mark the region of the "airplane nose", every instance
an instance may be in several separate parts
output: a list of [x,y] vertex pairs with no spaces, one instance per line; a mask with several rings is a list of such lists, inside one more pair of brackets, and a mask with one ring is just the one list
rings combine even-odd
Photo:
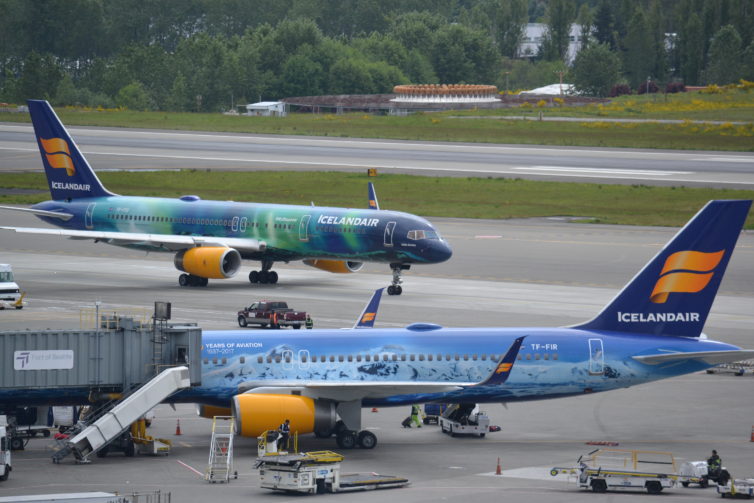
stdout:
[[432,261],[436,263],[447,261],[452,255],[452,250],[448,244],[444,241],[437,241],[432,243],[432,248],[430,256]]

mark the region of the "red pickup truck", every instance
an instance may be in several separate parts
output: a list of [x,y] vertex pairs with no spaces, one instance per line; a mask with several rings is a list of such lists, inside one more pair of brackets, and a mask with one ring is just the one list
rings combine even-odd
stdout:
[[[238,323],[240,327],[246,327],[250,325],[260,325],[261,327],[277,328],[289,326],[299,330],[304,324],[308,313],[300,311],[295,311],[288,307],[287,303],[282,301],[271,301],[263,300],[252,304],[248,307],[238,312]],[[276,321],[272,319],[276,317]]]

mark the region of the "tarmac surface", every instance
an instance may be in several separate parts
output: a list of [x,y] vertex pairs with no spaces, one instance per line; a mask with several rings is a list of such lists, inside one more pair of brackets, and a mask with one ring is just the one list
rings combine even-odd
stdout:
[[[416,502],[457,500],[542,502],[619,501],[652,497],[643,492],[614,492],[584,495],[571,480],[550,477],[549,468],[574,464],[579,456],[595,448],[585,442],[603,441],[618,442],[620,448],[671,451],[679,462],[706,459],[714,448],[735,478],[754,477],[754,443],[750,442],[754,415],[754,380],[750,374],[739,377],[722,373],[693,375],[600,394],[546,401],[481,406],[503,430],[482,438],[450,438],[433,425],[411,430],[399,426],[409,409],[363,409],[364,425],[379,437],[376,449],[345,451],[344,472],[372,472],[405,476],[412,482],[407,488],[359,493],[311,496],[323,501],[386,501]],[[384,298],[377,320],[379,326],[402,326],[418,320],[452,326],[560,326],[591,318],[677,230],[669,228],[645,228],[576,224],[561,220],[475,221],[432,219],[454,248],[454,258],[444,264],[413,269],[405,274],[404,295]],[[25,309],[0,311],[0,330],[59,328],[80,329],[82,311],[100,300],[102,311],[150,313],[154,300],[172,301],[174,321],[195,321],[206,329],[237,328],[234,311],[258,298],[285,299],[293,306],[313,313],[317,328],[351,326],[373,289],[388,285],[390,275],[386,266],[370,265],[355,275],[334,275],[295,264],[275,266],[282,277],[278,285],[250,285],[244,277],[251,264],[235,279],[211,282],[208,288],[179,289],[171,254],[148,254],[97,244],[46,237],[0,233],[0,261],[13,264],[18,283],[28,294]],[[253,466],[256,455],[255,439],[236,438],[235,465],[239,478],[227,484],[209,484],[202,479],[209,453],[211,421],[196,416],[192,405],[160,406],[149,434],[175,442],[169,457],[111,455],[80,466],[67,459],[57,466],[50,459],[54,440],[32,439],[24,452],[13,452],[14,469],[8,481],[0,483],[0,496],[82,491],[170,492],[172,502],[288,501],[298,498],[261,489]],[[742,233],[706,327],[711,338],[754,349],[754,233]],[[679,501],[719,498],[714,489],[676,488],[659,497]],[[37,226],[42,223],[31,216],[2,212],[2,225]],[[337,449],[333,441],[302,436],[300,450]],[[503,476],[493,475],[500,457]],[[177,418],[183,435],[175,436]]]

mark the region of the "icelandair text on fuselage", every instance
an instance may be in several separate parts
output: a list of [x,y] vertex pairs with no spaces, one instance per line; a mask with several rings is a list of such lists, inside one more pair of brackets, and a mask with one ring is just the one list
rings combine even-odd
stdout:
[[350,217],[343,217],[320,215],[317,221],[318,224],[329,225],[338,225],[361,226],[366,226],[373,227],[378,225],[379,219],[372,218]]
[[699,313],[694,312],[678,313],[628,313],[618,312],[618,321],[627,323],[644,322],[699,322]]
[[69,183],[55,182],[51,182],[53,189],[68,190],[86,191],[90,191],[90,185],[88,184]]

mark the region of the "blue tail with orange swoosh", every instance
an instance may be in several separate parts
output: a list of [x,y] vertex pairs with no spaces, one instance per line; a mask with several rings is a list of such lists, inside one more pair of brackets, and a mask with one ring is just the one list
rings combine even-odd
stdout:
[[92,197],[100,197],[114,195],[104,187],[47,101],[41,100],[27,100],[31,117],[47,178],[53,200],[61,200]]
[[593,320],[573,328],[655,335],[699,337],[740,233],[752,204],[751,200],[717,200],[708,202],[676,235]]

